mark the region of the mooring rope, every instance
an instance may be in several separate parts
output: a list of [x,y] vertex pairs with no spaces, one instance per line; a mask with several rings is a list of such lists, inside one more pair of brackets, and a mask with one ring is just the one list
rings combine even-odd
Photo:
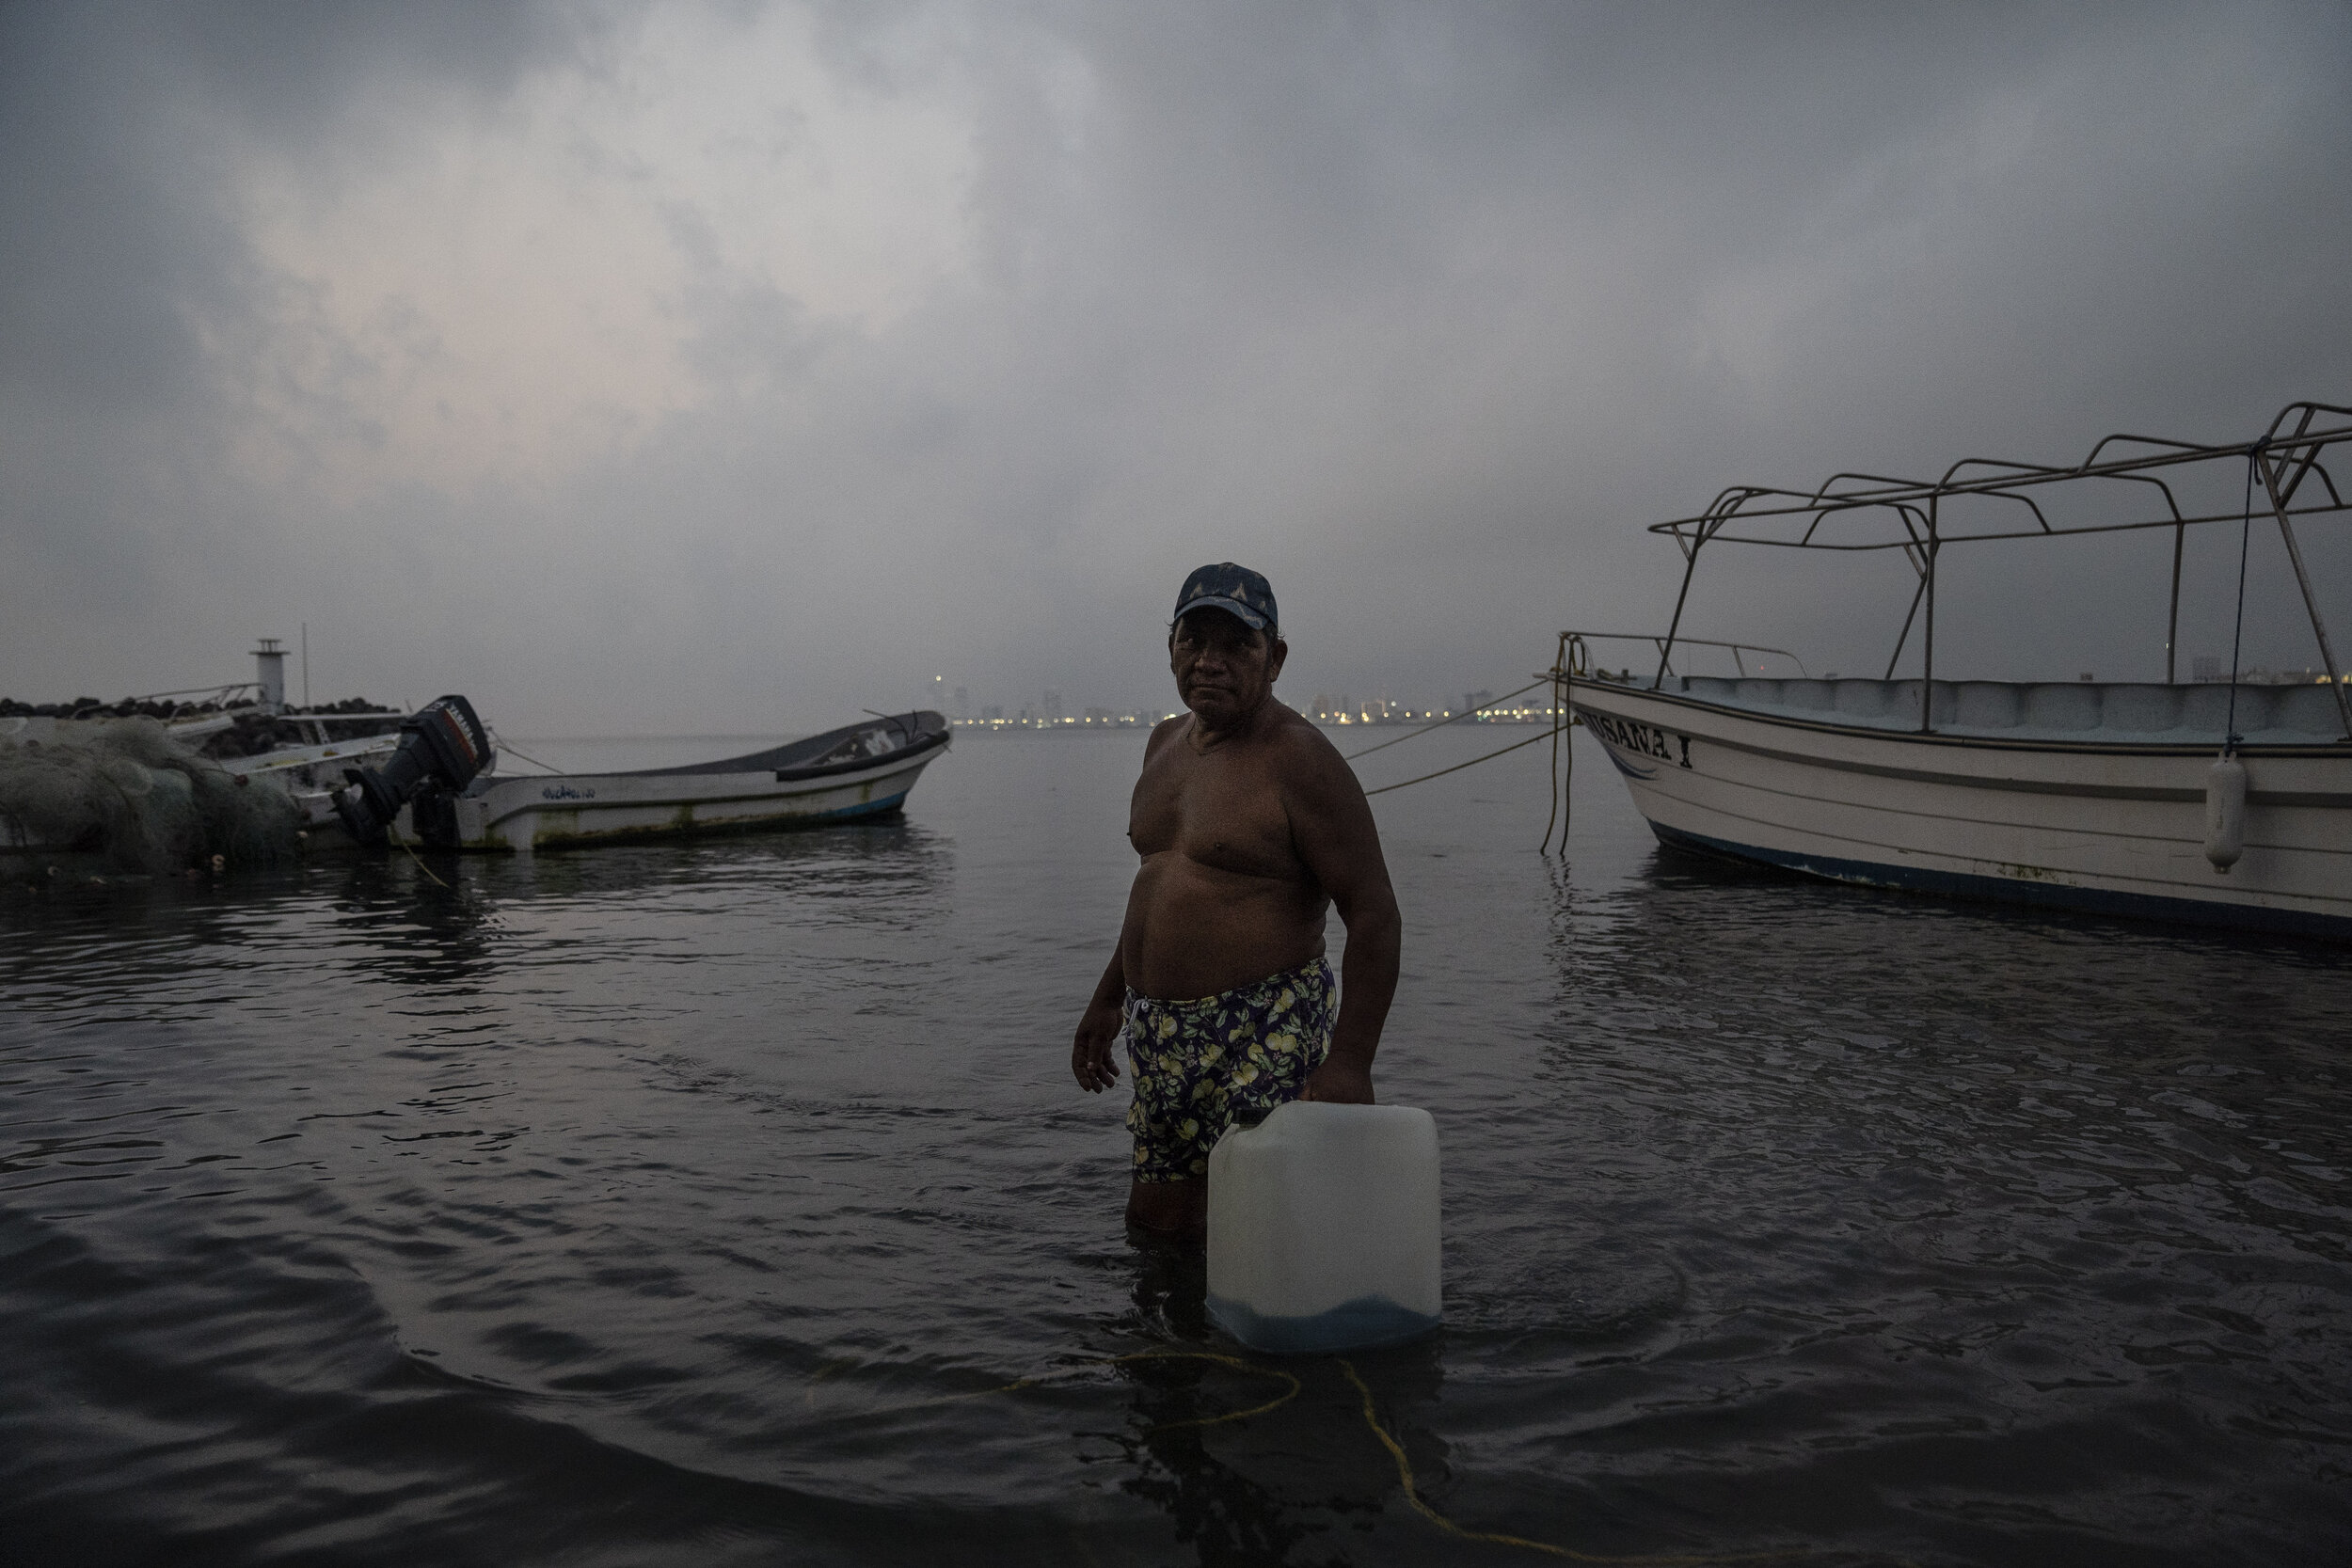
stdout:
[[1343,760],[1354,760],[1440,727],[1452,724],[1501,706],[1504,703],[1546,682],[1548,675],[1477,707],[1420,726],[1406,734],[1344,755]]
[[1563,708],[1555,694],[1562,689],[1554,673],[1546,673],[1529,684],[1476,707],[1419,727],[1406,734],[1343,756],[1348,762],[1489,710],[1547,683],[1554,687],[1553,722],[1546,734],[1538,735],[1462,763],[1364,792],[1367,798],[1406,787],[1450,774],[1549,738],[1554,740],[1554,775],[1556,781],[1558,735]]
[[388,828],[388,834],[405,849],[420,870],[431,880],[444,889],[453,891],[451,884],[439,878],[423,861],[407,838]]
[[2256,467],[2269,443],[2266,436],[2249,447],[2241,538],[2241,560],[2237,587],[2230,690],[2222,756],[2233,756],[2241,737],[2234,729],[2234,710],[2238,689],[2242,640],[2244,597],[2250,541],[2251,492]]
[[[1335,1358],[1339,1367],[1360,1395],[1363,1420],[1393,1460],[1405,1497],[1418,1513],[1444,1531],[1463,1540],[1524,1548],[1573,1561],[1619,1565],[1647,1565],[1651,1568],[1776,1561],[1859,1555],[1839,1549],[1796,1548],[1753,1553],[1659,1555],[1594,1555],[1547,1542],[1504,1533],[1474,1530],[1458,1524],[1430,1505],[1422,1495],[1410,1459],[1404,1447],[1379,1421],[1371,1389],[1348,1359]],[[1916,1568],[1906,1560],[1893,1559],[1906,1568]]]
[[1563,779],[1561,735],[1578,722],[1569,707],[1571,676],[1578,672],[1572,660],[1583,646],[1581,639],[1569,632],[1561,632],[1553,666],[1547,675],[1552,685],[1552,705],[1555,717],[1547,829],[1539,847],[1539,855],[1549,852],[1554,820],[1559,819],[1562,848],[1565,853],[1569,807],[1568,789],[1572,782],[1573,744],[1571,736],[1566,752],[1567,781]]
[[1258,1365],[1233,1355],[1203,1352],[1146,1352],[1102,1357],[1085,1357],[1076,1365],[1059,1371],[1039,1374],[993,1387],[890,1408],[868,1414],[890,1415],[948,1403],[1016,1392],[1044,1385],[1091,1368],[1157,1361],[1208,1361],[1249,1375],[1277,1379],[1288,1385],[1285,1390],[1271,1401],[1248,1408],[1215,1416],[1158,1424],[1147,1430],[1153,1433],[1216,1425],[1246,1419],[1271,1412],[1296,1398],[1304,1387],[1297,1376],[1279,1369]]
[[502,754],[512,756],[521,761],[545,769],[550,774],[560,774],[562,770],[519,752],[492,730],[490,735],[497,751]]
[[1410,779],[1364,792],[1367,798],[1421,783],[1469,768],[1530,745],[1540,743],[1550,736],[1548,731],[1473,759]]

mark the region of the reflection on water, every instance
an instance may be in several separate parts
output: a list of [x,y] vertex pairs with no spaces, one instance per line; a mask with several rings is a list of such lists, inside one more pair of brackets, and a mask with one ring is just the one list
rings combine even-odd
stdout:
[[1196,1246],[1137,1238],[1135,1303],[1142,1324],[1163,1326],[1177,1348],[1123,1358],[1118,1370],[1131,1390],[1127,1431],[1111,1437],[1126,1471],[1118,1486],[1168,1515],[1179,1539],[1207,1564],[1345,1561],[1355,1553],[1352,1540],[1381,1516],[1396,1482],[1393,1463],[1360,1412],[1362,1395],[1345,1373],[1352,1367],[1371,1389],[1383,1429],[1400,1436],[1425,1488],[1443,1476],[1447,1449],[1426,1428],[1442,1381],[1441,1337],[1351,1357],[1265,1357],[1216,1337],[1205,1313],[1205,1259]]
[[792,834],[516,858],[326,862],[268,877],[0,888],[0,1539],[24,1560],[1334,1562],[1527,1560],[1527,1549],[1445,1533],[1405,1497],[1391,1433],[1427,1504],[1458,1527],[1611,1558],[1793,1552],[1802,1562],[2327,1561],[2352,1537],[2352,1258],[2342,951],[1875,895],[1662,854],[1613,794],[1579,796],[1568,860],[1539,861],[1544,760],[1510,759],[1377,802],[1410,933],[1381,1092],[1437,1116],[1445,1157],[1447,1328],[1422,1344],[1350,1359],[1376,1412],[1336,1359],[1250,1356],[1207,1323],[1200,1254],[1125,1236],[1123,1096],[1082,1097],[1067,1082],[1068,1036],[1118,925],[1132,860],[1120,834],[1136,747],[1118,737],[971,737],[928,774],[906,820]]

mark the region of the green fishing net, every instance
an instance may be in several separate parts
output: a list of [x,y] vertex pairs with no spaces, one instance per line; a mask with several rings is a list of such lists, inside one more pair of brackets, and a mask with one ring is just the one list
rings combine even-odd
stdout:
[[44,734],[0,735],[0,847],[97,853],[126,869],[166,873],[209,863],[215,854],[237,865],[273,862],[295,854],[305,816],[285,790],[268,778],[245,776],[174,742],[153,718],[61,722]]

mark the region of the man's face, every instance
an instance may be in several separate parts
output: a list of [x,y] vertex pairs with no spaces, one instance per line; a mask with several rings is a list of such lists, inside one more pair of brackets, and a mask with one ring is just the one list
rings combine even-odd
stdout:
[[1192,610],[1180,619],[1170,636],[1170,660],[1181,698],[1195,714],[1213,724],[1235,720],[1252,711],[1269,697],[1287,653],[1286,643],[1250,627],[1229,612],[1215,608]]

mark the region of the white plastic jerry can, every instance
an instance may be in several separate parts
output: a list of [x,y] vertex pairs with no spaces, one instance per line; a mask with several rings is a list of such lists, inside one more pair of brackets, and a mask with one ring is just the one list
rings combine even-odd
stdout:
[[1437,1327],[1441,1323],[1439,1152],[1435,1121],[1426,1111],[1408,1107],[1292,1101],[1278,1107],[1254,1128],[1229,1128],[1210,1157],[1206,1307],[1213,1321],[1245,1344],[1263,1352],[1330,1352],[1403,1342]]

